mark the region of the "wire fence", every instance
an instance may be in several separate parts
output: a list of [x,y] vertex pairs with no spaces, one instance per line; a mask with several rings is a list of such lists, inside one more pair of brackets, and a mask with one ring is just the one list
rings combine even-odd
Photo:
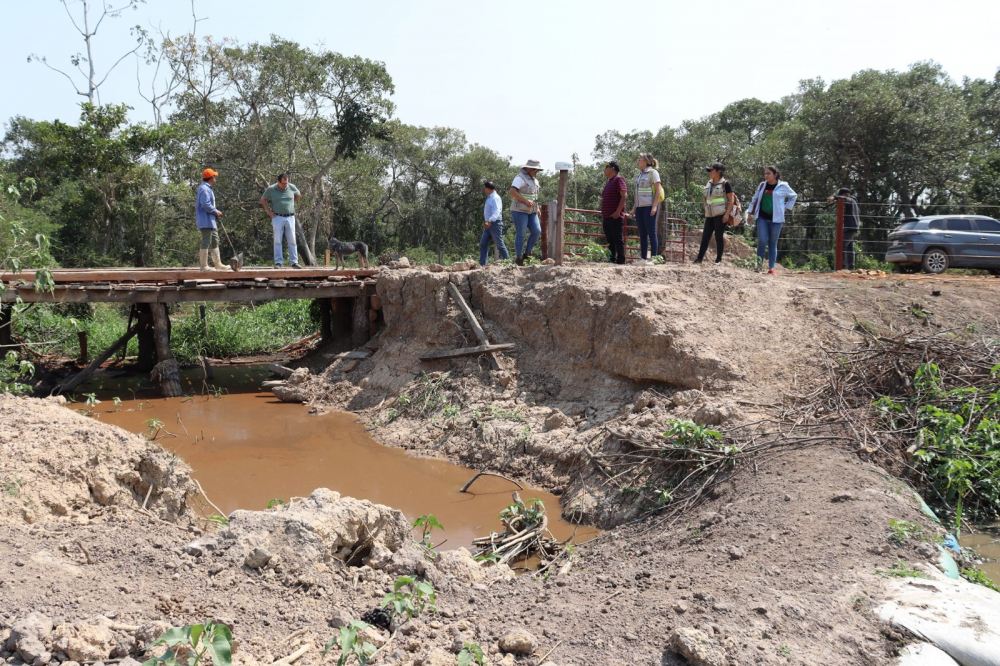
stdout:
[[[835,207],[827,207],[826,202],[803,202],[786,215],[779,239],[778,262],[787,266],[834,267],[837,217]],[[887,254],[895,241],[889,239],[889,235],[906,219],[899,215],[879,214],[878,208],[889,208],[885,205],[864,205],[860,219],[860,227],[855,238],[855,250],[859,261],[867,267],[885,263]],[[967,234],[963,240],[961,260],[967,264],[980,264],[985,268],[1000,268],[1000,234],[984,232]],[[685,220],[688,236],[688,244],[697,247],[700,241],[704,219],[701,203],[668,201],[665,205],[667,216]],[[932,218],[937,215],[985,216],[1000,221],[1000,205],[955,206],[951,205],[924,205],[922,209],[923,217]],[[757,244],[756,227],[743,224],[729,231],[753,247]]]

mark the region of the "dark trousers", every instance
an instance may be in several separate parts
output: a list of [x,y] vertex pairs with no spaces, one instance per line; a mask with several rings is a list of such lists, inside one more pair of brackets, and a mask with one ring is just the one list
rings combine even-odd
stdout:
[[[652,206],[644,206],[635,208],[636,218],[636,224],[638,228],[640,240],[640,249],[641,259],[651,258],[659,253],[657,231],[657,220],[656,218],[657,208]],[[650,250],[650,253],[647,257],[647,246]]]
[[608,243],[608,247],[610,254],[610,261],[614,263],[621,264],[625,264],[625,251],[623,233],[623,218],[617,218],[603,217],[603,228]]
[[851,270],[855,270],[855,239],[859,229],[845,227],[843,230],[843,262],[844,268]]
[[714,231],[716,239],[717,253],[717,261],[721,261],[723,256],[724,246],[724,230],[723,215],[705,218],[705,223],[700,247],[697,259],[698,262],[702,261],[707,251],[710,240]]

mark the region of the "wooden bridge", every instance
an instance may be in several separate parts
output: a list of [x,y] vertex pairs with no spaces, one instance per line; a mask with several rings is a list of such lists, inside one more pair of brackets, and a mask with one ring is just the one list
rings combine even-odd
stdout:
[[188,268],[133,268],[61,269],[52,271],[54,290],[35,290],[35,272],[0,273],[0,279],[6,288],[0,296],[0,351],[12,346],[9,303],[132,303],[127,332],[87,367],[60,387],[61,392],[71,392],[136,335],[139,343],[138,365],[140,370],[151,371],[159,381],[164,395],[170,397],[181,395],[179,368],[170,350],[169,304],[216,302],[258,302],[288,299],[316,299],[321,305],[321,333],[324,341],[348,334],[355,346],[369,341],[372,325],[378,318],[377,308],[371,308],[371,297],[375,292],[374,270],[332,270],[328,267],[290,268],[248,268],[238,271],[204,271]]

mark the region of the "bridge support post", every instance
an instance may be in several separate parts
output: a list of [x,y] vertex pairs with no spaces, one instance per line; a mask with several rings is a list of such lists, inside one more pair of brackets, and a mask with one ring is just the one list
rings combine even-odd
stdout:
[[371,322],[369,316],[369,296],[363,293],[362,295],[357,297],[353,300],[352,319],[353,324],[352,329],[352,342],[356,347],[367,343],[371,338]]
[[5,356],[7,352],[13,350],[12,327],[12,307],[4,303],[0,303],[0,357]]
[[333,340],[333,306],[332,299],[324,298],[322,299],[316,299],[319,301],[321,317],[321,341],[325,343]]
[[137,335],[138,343],[137,369],[143,372],[151,372],[156,363],[157,357],[153,327],[152,313],[150,304],[140,302],[136,307],[136,315],[139,326]]
[[154,337],[158,362],[153,369],[154,378],[158,379],[161,387],[161,391],[164,397],[177,397],[182,395],[179,366],[170,349],[170,328],[169,317],[166,304],[154,302],[151,306]]

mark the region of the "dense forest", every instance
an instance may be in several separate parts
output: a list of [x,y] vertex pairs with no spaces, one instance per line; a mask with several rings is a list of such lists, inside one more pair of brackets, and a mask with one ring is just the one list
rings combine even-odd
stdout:
[[[283,170],[302,191],[299,248],[306,262],[322,256],[327,236],[366,241],[376,254],[388,248],[425,256],[474,254],[480,230],[483,179],[496,180],[503,195],[523,156],[501,155],[488,147],[470,143],[459,128],[410,126],[394,115],[392,76],[382,63],[280,39],[248,44],[189,35],[148,42],[147,60],[159,77],[141,114],[121,105],[84,102],[74,122],[16,117],[7,122],[0,171],[5,197],[0,205],[0,258],[10,253],[14,237],[26,249],[40,233],[48,237],[48,246],[21,256],[23,262],[73,266],[194,264],[198,239],[193,221],[194,190],[206,165],[222,173],[215,190],[229,234],[251,263],[270,262],[271,224],[259,204],[260,192]],[[658,158],[671,210],[697,221],[704,165],[721,160],[744,201],[751,195],[765,165],[776,164],[799,193],[803,211],[844,185],[856,189],[869,228],[891,228],[901,216],[1000,204],[1000,77],[955,82],[934,62],[922,62],[905,71],[862,71],[843,81],[806,80],[780,102],[741,99],[706,117],[651,131],[608,130],[596,136],[590,163],[579,162],[571,176],[570,205],[595,208],[604,181],[601,160],[618,159],[628,180],[635,176],[635,155],[648,150]],[[554,173],[542,175],[542,199],[555,198]],[[134,122],[135,114],[154,118],[153,122]]]

